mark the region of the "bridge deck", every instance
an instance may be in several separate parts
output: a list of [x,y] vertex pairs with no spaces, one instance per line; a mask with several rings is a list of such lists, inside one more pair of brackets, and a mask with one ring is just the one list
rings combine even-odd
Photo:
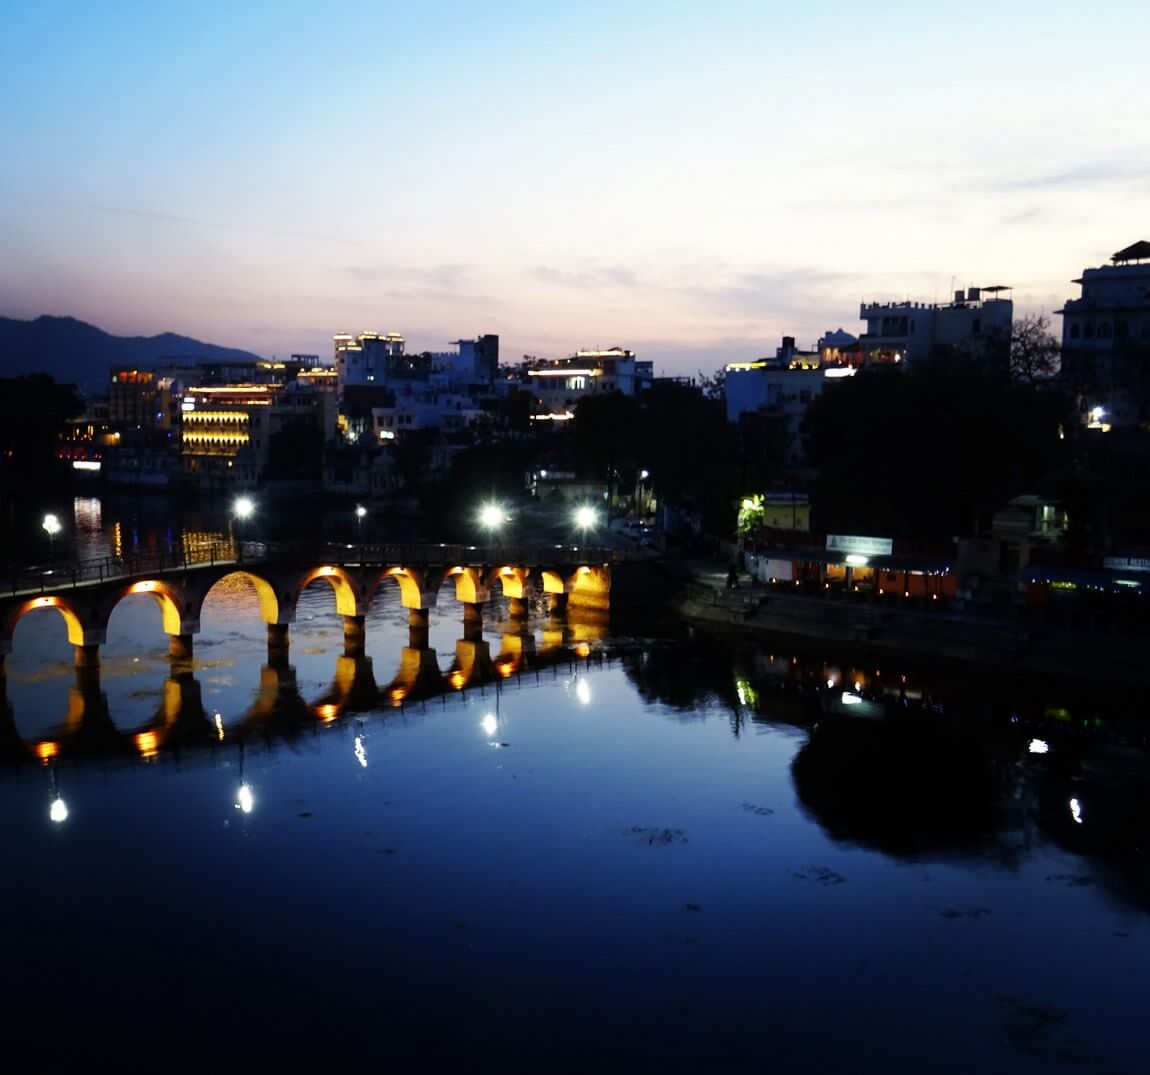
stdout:
[[551,567],[614,563],[636,557],[633,551],[589,546],[472,546],[453,544],[277,544],[227,542],[188,548],[172,548],[136,553],[123,557],[110,557],[39,566],[32,565],[9,568],[0,584],[0,595],[12,597],[32,596],[101,585],[105,582],[175,574],[219,565],[308,564],[328,563],[344,567],[388,568],[392,566],[441,567],[507,564],[522,567]]

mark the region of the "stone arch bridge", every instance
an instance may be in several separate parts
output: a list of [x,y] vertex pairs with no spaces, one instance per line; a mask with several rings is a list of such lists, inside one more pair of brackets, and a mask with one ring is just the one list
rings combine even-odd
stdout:
[[480,634],[482,607],[499,591],[507,599],[511,619],[526,619],[532,597],[545,595],[551,615],[564,616],[569,606],[605,614],[609,608],[612,564],[628,557],[618,550],[575,546],[481,547],[450,545],[234,545],[227,543],[189,553],[166,550],[130,558],[82,561],[46,570],[13,571],[0,595],[0,676],[4,676],[15,629],[22,617],[39,609],[52,609],[64,618],[78,667],[97,670],[109,620],[119,601],[132,594],[147,594],[159,604],[173,662],[191,661],[203,603],[211,589],[225,577],[240,574],[254,586],[268,633],[269,663],[282,663],[289,647],[289,634],[301,592],[318,578],[331,586],[343,622],[345,655],[364,653],[366,613],[385,586],[397,586],[403,607],[408,610],[412,647],[426,646],[430,611],[449,582],[463,609],[465,633]]

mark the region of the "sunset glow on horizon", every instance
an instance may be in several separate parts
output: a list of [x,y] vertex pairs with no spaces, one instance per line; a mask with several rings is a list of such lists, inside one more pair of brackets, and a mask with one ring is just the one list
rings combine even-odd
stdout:
[[1017,313],[1052,312],[1077,291],[1069,281],[1150,232],[1150,100],[1140,83],[1148,21],[1140,4],[804,5],[737,3],[532,4],[338,5],[254,2],[187,7],[6,4],[0,66],[0,138],[7,166],[0,180],[0,316],[73,315],[121,336],[172,331],[271,357],[302,351],[330,359],[335,332],[401,332],[410,351],[444,350],[450,340],[497,332],[504,362],[619,344],[656,363],[657,373],[692,374],[772,352],[784,333],[809,346],[828,329],[860,333],[859,300],[946,301],[958,287],[1010,284]]

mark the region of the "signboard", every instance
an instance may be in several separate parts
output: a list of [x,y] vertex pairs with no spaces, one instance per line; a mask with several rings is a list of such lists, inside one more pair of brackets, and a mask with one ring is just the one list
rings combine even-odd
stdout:
[[1116,557],[1106,557],[1103,561],[1103,567],[1107,569],[1132,572],[1150,572],[1150,559],[1146,558]]
[[838,535],[828,534],[826,544],[826,550],[868,556],[882,556],[891,554],[893,546],[893,539],[848,535]]

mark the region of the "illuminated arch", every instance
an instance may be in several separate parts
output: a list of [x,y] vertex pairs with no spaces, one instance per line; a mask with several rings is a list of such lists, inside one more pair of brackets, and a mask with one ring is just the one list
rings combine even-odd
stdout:
[[609,610],[610,573],[608,568],[582,565],[571,575],[568,584],[571,604],[578,607],[603,611]]
[[5,626],[4,640],[9,648],[17,625],[24,615],[33,610],[44,608],[54,609],[63,617],[67,627],[67,639],[72,645],[81,646],[86,644],[84,627],[76,611],[62,598],[55,596],[42,596],[25,601],[16,607],[15,611],[11,613]]
[[281,622],[280,618],[281,606],[275,590],[270,582],[258,575],[244,570],[230,571],[214,580],[205,592],[200,600],[201,606],[213,589],[226,579],[239,575],[252,583],[258,596],[261,619],[267,624],[277,624]]
[[383,571],[372,590],[373,597],[383,582],[390,578],[398,584],[400,589],[402,607],[409,609],[419,609],[430,607],[430,603],[424,600],[425,596],[422,575],[411,569],[401,566],[394,566]]
[[527,599],[532,595],[533,587],[529,569],[504,565],[490,572],[484,582],[484,587],[490,591],[498,580],[505,597],[523,600]]
[[482,602],[486,600],[486,589],[478,571],[474,568],[467,566],[455,566],[448,571],[440,584],[441,585],[449,579],[454,579],[455,591],[455,597],[459,602],[473,604]]
[[152,597],[161,610],[163,632],[169,635],[177,635],[189,633],[182,615],[178,596],[167,583],[159,580],[142,580],[118,591],[113,597],[108,607],[105,625],[110,619],[112,614],[125,597],[135,594],[146,594]]
[[549,594],[563,594],[568,592],[568,588],[565,581],[559,573],[553,570],[542,570],[541,575],[543,585],[544,593]]
[[297,588],[297,593],[302,593],[305,588],[317,578],[322,578],[330,584],[335,594],[337,612],[344,616],[355,616],[362,615],[354,585],[344,569],[336,566],[326,565],[311,570],[303,577]]

